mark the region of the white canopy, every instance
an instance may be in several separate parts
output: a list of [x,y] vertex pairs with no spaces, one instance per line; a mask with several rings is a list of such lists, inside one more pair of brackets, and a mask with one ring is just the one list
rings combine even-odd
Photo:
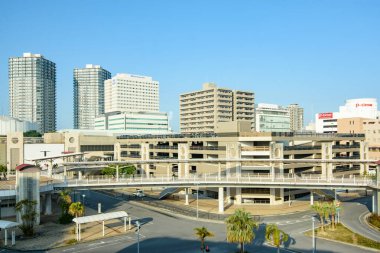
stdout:
[[0,228],[3,229],[8,229],[14,227],[16,227],[20,225],[20,223],[10,221],[4,220],[0,220]]
[[92,222],[102,221],[120,218],[128,217],[128,214],[124,211],[119,211],[117,212],[105,213],[87,216],[74,218],[73,221],[78,224],[80,224]]

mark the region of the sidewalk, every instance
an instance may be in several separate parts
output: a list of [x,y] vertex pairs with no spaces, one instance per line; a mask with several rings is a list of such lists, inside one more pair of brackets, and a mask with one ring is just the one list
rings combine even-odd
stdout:
[[[58,215],[53,215],[49,216],[41,216],[41,225],[36,227],[36,238],[22,238],[22,233],[17,227],[16,232],[16,245],[8,249],[21,250],[45,250],[58,247],[65,246],[76,243],[75,224],[62,225],[57,223]],[[132,230],[128,230],[128,223],[127,226],[127,231],[124,230],[124,221],[115,219],[113,220],[105,221],[105,237],[102,234],[102,222],[95,222],[86,224],[82,224],[81,242],[92,241],[102,239],[102,238],[128,234],[134,231],[132,226]],[[88,208],[89,214],[94,214],[97,212]],[[3,234],[2,236],[0,245],[3,247]],[[11,243],[10,237],[8,239],[8,247]]]

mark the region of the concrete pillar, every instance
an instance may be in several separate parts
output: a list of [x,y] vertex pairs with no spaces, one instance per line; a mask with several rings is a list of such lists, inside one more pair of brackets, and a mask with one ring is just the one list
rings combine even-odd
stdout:
[[310,194],[310,205],[314,205],[314,193],[311,189]]
[[185,205],[189,205],[189,188],[185,188]]
[[[327,160],[332,159],[333,154],[332,151],[333,142],[323,142],[321,146],[322,161],[323,160]],[[332,177],[332,173],[333,167],[331,163],[322,163],[321,166],[322,172],[321,177],[322,175],[322,179],[328,180],[329,182]]]
[[4,246],[7,246],[8,235],[7,230],[8,229],[5,229],[4,234]]
[[373,208],[372,207],[372,212],[378,215],[380,215],[380,190],[377,189],[373,189],[372,201],[373,201],[372,206]]
[[48,164],[48,177],[52,177],[52,169],[53,165],[52,160],[50,160],[50,164]]
[[[367,160],[369,156],[369,146],[367,142],[361,141],[360,144],[360,159],[363,160]],[[366,173],[368,173],[369,165],[368,163],[364,164],[360,164],[360,174],[363,175]]]
[[[178,146],[178,159],[181,160],[189,160],[190,158],[190,144],[188,143],[179,143]],[[179,163],[178,166],[178,178],[183,178],[181,177],[188,178],[189,176],[189,172],[190,164],[188,163]]]
[[131,222],[131,218],[129,215],[128,220],[129,229],[130,231],[132,227]]
[[171,176],[171,164],[167,164],[167,177],[170,178]]
[[102,229],[103,233],[103,238],[105,235],[105,223],[106,222],[102,221],[102,225],[103,231]]
[[218,207],[219,213],[224,213],[224,189],[223,187],[219,187],[218,198],[218,203],[219,209]]
[[46,195],[45,193],[45,215],[51,215],[52,213],[52,198],[51,193],[47,193]]
[[270,205],[274,205],[275,203],[275,189],[274,188],[270,188]]
[[[240,144],[230,143],[229,142],[226,146],[226,159],[240,159],[241,157],[241,148]],[[239,174],[239,164],[235,162],[226,162],[226,175],[228,179],[231,175],[231,173]]]
[[242,203],[242,201],[241,188],[235,188],[236,190],[235,200],[237,205],[241,205]]
[[15,244],[15,232],[16,231],[12,230],[12,235],[11,233],[12,237],[12,246],[16,245]]
[[78,171],[78,180],[82,180],[82,171]]
[[231,188],[230,187],[226,187],[226,191],[227,203],[230,204],[231,202]]
[[218,180],[221,180],[221,163],[218,163]]
[[[146,160],[146,161],[150,160],[150,150],[149,143],[142,143],[141,146],[141,153],[140,151],[141,156],[141,160]],[[141,167],[143,171],[142,170],[141,175],[142,177],[145,172],[146,177],[149,178],[150,176],[150,168],[149,164],[142,164]]]
[[98,203],[98,212],[100,215],[101,211],[101,203]]
[[124,230],[127,231],[126,223],[127,217],[124,217]]

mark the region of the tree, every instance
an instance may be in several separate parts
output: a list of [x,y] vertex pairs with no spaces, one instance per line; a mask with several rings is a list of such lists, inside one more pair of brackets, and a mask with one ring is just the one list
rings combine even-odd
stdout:
[[328,215],[328,205],[326,205],[326,203],[319,201],[310,207],[317,212],[320,218],[321,228],[322,231],[324,231],[324,220]]
[[116,171],[118,166],[119,174],[120,175],[124,175],[122,174],[130,175],[134,174],[136,171],[136,170],[135,166],[131,165],[117,165],[111,164],[113,165],[110,165],[101,170],[101,174],[104,175],[116,175]]
[[7,172],[7,166],[3,164],[0,164],[0,172],[3,176],[4,177],[6,178]]
[[31,130],[23,133],[24,137],[42,137],[42,134],[38,132],[35,130]]
[[198,228],[193,229],[197,232],[195,234],[201,241],[201,249],[203,253],[205,249],[205,239],[206,237],[210,237],[215,236],[203,226],[204,227]]
[[84,205],[80,202],[73,202],[75,203],[71,203],[69,207],[68,213],[76,217],[77,218],[78,216],[82,216],[84,212]]
[[61,215],[59,219],[59,223],[63,224],[67,224],[71,222],[73,217],[74,216],[69,213],[69,208],[72,202],[71,195],[70,197],[70,192],[67,190],[62,190],[59,194],[59,199],[58,199],[60,207],[61,207]]
[[230,216],[226,219],[227,233],[227,242],[240,243],[240,252],[243,253],[244,251],[244,243],[251,243],[253,240],[255,235],[253,229],[257,228],[257,224],[252,218],[249,213],[242,209],[237,209],[234,214]]
[[273,224],[269,224],[266,228],[266,232],[265,236],[266,240],[271,242],[273,245],[277,247],[277,252],[280,252],[280,247],[283,243],[288,241],[289,240],[289,236],[283,231],[279,229],[277,225]]
[[335,200],[329,203],[328,204],[328,214],[330,215],[331,219],[331,228],[334,230],[336,227],[336,223],[335,218],[337,214],[338,208],[341,209],[339,202]]
[[25,236],[33,236],[34,234],[34,227],[36,219],[36,215],[37,213],[35,209],[37,202],[38,201],[25,199],[16,203],[15,208],[16,212],[20,214],[22,222],[22,225],[19,226]]

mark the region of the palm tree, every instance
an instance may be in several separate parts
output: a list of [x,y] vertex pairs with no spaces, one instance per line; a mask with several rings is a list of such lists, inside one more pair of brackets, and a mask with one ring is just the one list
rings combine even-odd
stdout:
[[34,227],[36,220],[36,215],[37,213],[35,208],[37,204],[37,201],[33,200],[24,199],[16,203],[15,207],[16,213],[17,211],[20,215],[22,221],[22,225],[20,225],[20,228],[25,236],[33,236],[34,232]]
[[84,207],[82,203],[80,202],[73,202],[75,203],[71,203],[71,205],[69,207],[68,213],[76,217],[77,218],[79,216],[83,215],[84,211]]
[[279,229],[277,225],[273,224],[269,224],[266,228],[266,232],[265,236],[266,240],[270,241],[273,245],[277,247],[277,252],[279,253],[281,244],[288,241],[289,237],[285,232]]
[[193,229],[197,232],[195,234],[201,241],[201,249],[203,253],[205,249],[205,239],[206,237],[210,237],[215,236],[203,226],[204,227],[198,228]]
[[257,228],[257,224],[252,218],[250,214],[243,209],[237,209],[234,214],[230,216],[226,219],[227,233],[227,242],[240,243],[240,252],[243,253],[244,251],[244,243],[251,243],[255,236],[253,229]]
[[61,207],[61,215],[59,219],[59,223],[63,224],[67,224],[71,222],[73,217],[73,216],[68,213],[70,205],[71,205],[72,201],[70,194],[70,191],[66,190],[62,190],[59,194],[59,199],[58,199],[60,207]]
[[[71,204],[69,208],[68,213],[76,217],[83,215],[84,211],[84,207],[82,203],[80,202],[75,202]],[[79,231],[78,227],[78,223],[75,223],[76,227],[75,229],[77,236],[77,241],[78,239],[78,231]]]
[[322,231],[324,231],[324,220],[325,218],[328,214],[328,206],[323,202],[319,201],[310,207],[317,212],[320,218],[321,228]]
[[339,201],[334,200],[333,202],[328,203],[328,212],[331,217],[331,225],[332,229],[335,229],[336,228],[336,224],[335,219],[337,212],[337,210],[338,206],[340,210],[339,203]]

